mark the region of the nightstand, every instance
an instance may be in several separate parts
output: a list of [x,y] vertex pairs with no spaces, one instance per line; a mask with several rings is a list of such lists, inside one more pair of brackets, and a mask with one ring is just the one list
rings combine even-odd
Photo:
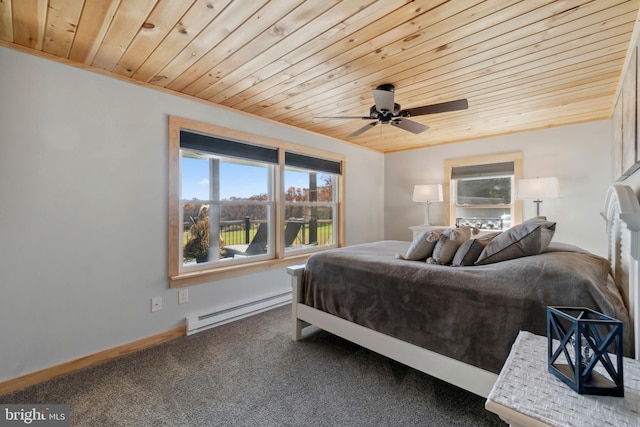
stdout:
[[430,225],[417,225],[415,226],[410,226],[409,228],[412,232],[413,233],[412,238],[415,239],[418,234],[424,231],[431,230],[436,230],[440,231],[452,228],[455,228],[453,227],[446,226]]
[[[429,230],[436,230],[440,231],[448,229],[455,228],[454,226],[444,226],[432,225],[428,226],[424,225],[419,225],[415,226],[410,226],[409,229],[413,232],[412,238],[415,239],[418,234],[424,231]],[[479,230],[478,234],[472,234],[471,237],[473,239],[485,236],[486,235],[494,233],[502,230]]]
[[625,393],[625,398],[578,394],[547,370],[547,338],[521,331],[513,345],[511,352],[485,404],[486,409],[499,415],[501,419],[513,426],[640,426],[640,361],[624,358],[623,362]]

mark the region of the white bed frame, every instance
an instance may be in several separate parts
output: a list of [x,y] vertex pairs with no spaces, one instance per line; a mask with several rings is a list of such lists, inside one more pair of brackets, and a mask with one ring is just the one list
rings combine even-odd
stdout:
[[[403,341],[302,304],[302,281],[304,270],[304,264],[287,268],[287,272],[292,276],[293,298],[292,309],[293,331],[293,340],[301,340],[302,330],[305,326],[313,325],[406,365],[486,398],[498,378],[496,374]],[[640,206],[637,196],[629,186],[615,185],[610,187],[606,197],[605,208],[602,214],[606,221],[609,245],[609,256],[615,281],[621,290],[630,311],[633,330],[635,357],[640,360],[640,315],[636,312],[640,307],[639,281],[640,277],[639,263],[640,253]]]

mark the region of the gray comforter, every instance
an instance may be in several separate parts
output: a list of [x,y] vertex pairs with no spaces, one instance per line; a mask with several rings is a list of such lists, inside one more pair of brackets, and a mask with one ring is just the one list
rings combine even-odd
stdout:
[[[306,264],[303,295],[305,304],[372,329],[495,373],[499,372],[519,331],[524,330],[546,336],[546,307],[550,305],[587,307],[623,321],[627,337],[629,319],[623,301],[610,276],[608,261],[570,245],[553,243],[543,254],[481,266],[461,267],[431,265],[424,262],[395,259],[395,253],[405,253],[410,243],[398,241],[383,241],[331,250],[313,255]],[[630,349],[628,337],[625,341],[625,349]]]

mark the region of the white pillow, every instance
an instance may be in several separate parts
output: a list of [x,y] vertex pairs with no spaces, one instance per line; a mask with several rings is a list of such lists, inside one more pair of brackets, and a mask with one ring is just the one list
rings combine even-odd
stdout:
[[440,232],[433,230],[426,230],[417,235],[413,241],[407,252],[404,256],[401,254],[396,254],[396,258],[415,261],[424,260],[431,255],[440,236]]

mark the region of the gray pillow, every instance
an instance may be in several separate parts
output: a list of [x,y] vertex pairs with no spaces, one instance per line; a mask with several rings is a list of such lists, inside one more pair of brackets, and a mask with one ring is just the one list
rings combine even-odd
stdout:
[[435,264],[446,265],[451,263],[459,247],[466,241],[468,241],[471,233],[469,228],[461,228],[459,229],[448,229],[443,231],[434,248],[431,258],[427,259],[427,263]]
[[491,241],[495,237],[501,232],[495,232],[478,238],[465,241],[457,250],[451,264],[453,266],[473,266],[484,249]]
[[492,240],[483,250],[475,264],[478,265],[488,264],[527,256],[539,254],[545,250],[551,241],[555,231],[556,223],[536,218],[532,218],[501,233]]
[[440,232],[433,230],[426,230],[417,235],[410,246],[407,252],[404,256],[401,254],[396,254],[396,258],[415,261],[424,260],[431,255],[440,236]]

